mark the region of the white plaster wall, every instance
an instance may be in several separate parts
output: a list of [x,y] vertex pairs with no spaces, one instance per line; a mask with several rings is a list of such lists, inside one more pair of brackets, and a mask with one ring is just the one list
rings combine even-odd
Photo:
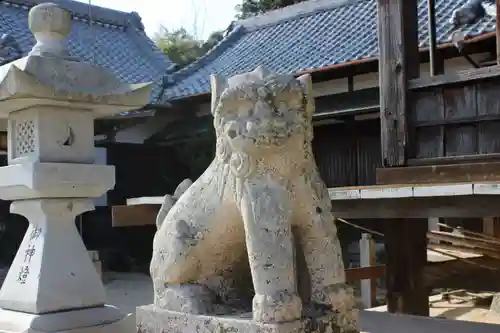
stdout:
[[120,131],[116,134],[115,138],[115,142],[126,143],[142,144],[147,139],[155,133],[163,129],[167,124],[173,120],[173,118],[167,115],[162,116],[153,116],[149,117],[145,122],[132,127],[127,128]]
[[[347,78],[341,78],[343,79],[338,79],[321,82],[313,84],[314,93],[316,97],[340,93],[348,91],[348,87]],[[377,87],[379,86],[378,80],[380,76],[378,72],[359,75],[353,77],[353,89],[358,90]],[[456,58],[445,60],[444,65],[446,72],[451,72],[473,68],[464,58],[460,57],[461,58]],[[430,76],[430,66],[428,62],[420,65],[420,77]],[[470,57],[477,61],[479,59],[483,58],[488,54],[477,54]]]

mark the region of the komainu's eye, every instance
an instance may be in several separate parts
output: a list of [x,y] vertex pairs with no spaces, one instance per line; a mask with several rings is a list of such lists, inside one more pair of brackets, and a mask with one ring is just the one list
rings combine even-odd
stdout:
[[237,113],[239,116],[248,117],[252,117],[254,113],[254,108],[255,106],[251,103],[244,102],[239,104],[237,109]]

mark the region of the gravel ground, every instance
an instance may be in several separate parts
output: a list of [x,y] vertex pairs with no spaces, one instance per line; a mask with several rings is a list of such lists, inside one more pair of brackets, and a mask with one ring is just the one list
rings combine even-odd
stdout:
[[[108,299],[108,303],[114,305],[118,306],[126,312],[135,312],[135,308],[142,305],[151,304],[153,301],[153,290],[150,277],[144,274],[122,273],[105,273],[103,277],[105,282],[105,288],[107,292]],[[8,272],[8,268],[0,267],[0,289]]]
[[153,303],[153,289],[151,280],[149,276],[144,274],[126,273],[113,273],[104,273],[103,277],[109,304],[118,306],[125,312],[135,312],[135,307]]

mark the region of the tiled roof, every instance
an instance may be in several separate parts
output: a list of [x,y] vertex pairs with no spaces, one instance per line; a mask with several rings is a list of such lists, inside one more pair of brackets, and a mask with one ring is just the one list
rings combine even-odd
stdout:
[[[295,73],[358,60],[376,57],[378,53],[377,24],[377,0],[310,0],[256,17],[234,23],[235,27],[212,51],[189,66],[175,73],[173,77],[174,84],[164,92],[164,101],[184,98],[210,92],[209,74],[218,73],[228,76],[252,70],[259,65],[263,64],[272,71],[279,73]],[[468,0],[436,0],[437,39],[439,43],[449,42],[453,27],[448,21],[453,11],[463,5]],[[486,18],[464,29],[468,38],[495,30],[495,19]],[[427,0],[419,0],[419,22],[420,46],[427,46]]]
[[[0,0],[0,35],[9,34],[13,39],[17,45],[24,56],[31,50],[35,41],[28,27],[28,12],[30,8],[37,4],[45,2],[53,2],[70,11],[73,17],[73,29],[69,39],[69,50],[72,55],[84,60],[90,61],[112,72],[125,83],[156,82],[150,103],[155,103],[160,94],[164,76],[174,69],[174,65],[155,45],[146,35],[140,17],[137,13],[127,13],[96,6],[89,8],[88,4],[70,0]],[[0,60],[6,62],[20,56],[14,46],[0,51]]]

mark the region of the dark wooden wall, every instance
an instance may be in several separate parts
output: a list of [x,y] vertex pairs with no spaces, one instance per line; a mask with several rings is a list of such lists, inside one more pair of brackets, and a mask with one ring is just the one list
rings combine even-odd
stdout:
[[[361,185],[376,185],[376,168],[382,166],[380,136],[380,122],[378,118],[373,120],[353,121],[344,123],[318,126],[314,128],[313,150],[318,168],[323,180],[328,187],[352,186]],[[337,223],[339,238],[343,248],[345,250],[350,243],[358,241],[361,237],[361,231],[345,224]],[[359,225],[364,226],[383,233],[383,221],[378,219],[350,220]],[[343,251],[343,257],[346,267],[351,259],[348,252]]]
[[116,205],[125,204],[126,198],[145,196],[161,196],[174,191],[176,187],[184,178],[188,176],[186,172],[187,169],[182,160],[178,159],[174,147],[164,146],[129,144],[114,144],[107,147],[107,164],[115,166],[115,170],[116,184],[114,189],[108,192],[108,205]]
[[108,192],[108,207],[97,207],[95,211],[84,213],[81,233],[88,250],[99,250],[102,257],[105,269],[117,271],[138,271],[147,272],[152,250],[151,246],[153,237],[156,230],[155,226],[145,226],[122,228],[112,228],[111,217],[111,205],[124,205],[127,198],[146,196],[161,196],[174,191],[176,186],[187,176],[186,172],[187,168],[177,157],[172,147],[130,144],[111,144],[107,147],[107,164],[115,166],[115,173],[116,183],[115,188]]
[[[26,230],[28,226],[28,220],[22,216],[11,214],[9,209],[10,205],[10,201],[0,200],[0,265],[10,265],[15,255]],[[0,155],[0,166],[7,166],[7,155]]]
[[414,92],[411,99],[415,101],[412,108],[409,130],[413,132],[411,153],[410,158],[428,158],[500,153],[500,101],[498,97],[500,86],[500,81],[476,81],[462,86],[445,86],[428,88]]
[[320,173],[328,188],[329,187],[363,185],[371,185],[376,183],[375,174],[375,169],[381,165],[380,136],[380,123],[378,119],[372,120],[354,121],[336,124],[316,126],[314,130],[313,150]]

